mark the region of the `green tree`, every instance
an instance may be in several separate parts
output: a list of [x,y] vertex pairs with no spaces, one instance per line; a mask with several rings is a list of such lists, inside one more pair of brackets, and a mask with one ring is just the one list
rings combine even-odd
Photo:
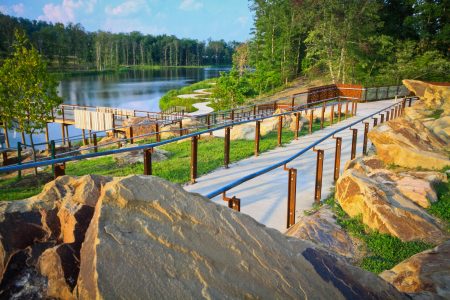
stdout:
[[13,52],[11,56],[4,60],[3,64],[0,69],[0,117],[9,129],[16,124],[17,130],[24,133],[29,134],[33,149],[34,145],[32,135],[43,130],[51,117],[53,109],[62,103],[62,99],[57,95],[57,83],[53,77],[48,73],[46,64],[35,48],[31,46],[28,40],[23,32],[16,31],[13,46]]

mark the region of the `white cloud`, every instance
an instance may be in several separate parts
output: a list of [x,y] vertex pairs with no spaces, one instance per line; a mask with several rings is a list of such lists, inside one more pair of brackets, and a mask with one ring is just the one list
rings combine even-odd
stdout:
[[126,16],[140,11],[144,8],[148,13],[150,9],[144,0],[126,0],[126,1],[114,7],[109,6],[106,6],[105,11],[108,15],[117,16]]
[[149,25],[135,18],[129,17],[131,18],[118,18],[115,17],[111,18],[107,18],[105,22],[102,27],[103,30],[115,33],[125,33],[129,32],[136,31],[146,34],[158,35],[163,34],[168,32],[167,28],[163,27],[160,27],[156,25]]
[[2,5],[0,5],[0,12],[3,14],[7,14],[8,12],[8,10],[6,6]]
[[246,16],[241,16],[237,18],[236,21],[236,22],[242,26],[246,26],[248,22],[248,17]]
[[23,15],[24,11],[25,7],[24,9],[24,5],[23,3],[19,3],[12,6],[12,8],[13,12],[17,15]]
[[38,17],[39,20],[47,21],[52,22],[58,22],[66,24],[70,22],[76,22],[76,11],[80,9],[84,9],[84,11],[91,14],[97,1],[98,0],[63,0],[61,4],[57,4],[49,3],[44,5],[43,10],[44,14]]
[[179,6],[179,9],[187,11],[190,11],[197,10],[203,7],[203,3],[199,1],[193,0],[182,0]]

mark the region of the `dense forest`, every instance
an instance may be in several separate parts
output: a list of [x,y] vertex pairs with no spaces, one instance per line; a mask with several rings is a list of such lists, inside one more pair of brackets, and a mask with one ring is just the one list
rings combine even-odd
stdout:
[[233,50],[239,44],[235,42],[215,41],[209,40],[205,42],[192,39],[180,39],[172,35],[146,35],[136,32],[115,34],[101,31],[95,32],[89,32],[84,29],[81,24],[70,24],[66,26],[60,23],[53,24],[45,22],[12,17],[0,13],[0,58],[6,57],[11,50],[14,39],[14,33],[17,28],[24,31],[33,45],[49,62],[51,67],[60,70],[67,70],[72,69],[79,70],[94,69],[99,70],[112,69],[121,66],[151,65],[168,66],[231,65]]
[[450,1],[446,0],[294,0],[250,0],[250,6],[255,15],[252,39],[238,47],[234,56],[234,68],[230,74],[222,76],[216,89],[216,95],[220,102],[217,107],[225,107],[242,103],[245,98],[261,94],[283,85],[289,81],[300,76],[317,78],[336,83],[360,83],[370,86],[384,84],[398,84],[404,78],[414,78],[433,81],[450,81],[450,63],[449,59],[450,43]]

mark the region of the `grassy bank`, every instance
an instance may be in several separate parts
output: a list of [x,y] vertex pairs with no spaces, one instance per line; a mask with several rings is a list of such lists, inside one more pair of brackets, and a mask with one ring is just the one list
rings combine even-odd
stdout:
[[[160,147],[162,149],[170,153],[168,159],[160,162],[153,162],[153,174],[162,178],[178,183],[185,183],[189,181],[190,177],[190,147],[189,138],[185,142],[173,143]],[[79,176],[89,174],[116,176],[126,176],[132,174],[143,174],[143,164],[141,163],[120,165],[110,156],[93,159],[67,163],[66,166],[66,174]],[[201,138],[198,143],[198,172],[199,176],[203,175],[223,166],[224,154],[223,148],[224,144],[223,138]],[[22,199],[39,193],[46,181],[44,180],[33,182],[28,182],[31,175],[25,177],[20,181],[15,178],[4,179],[0,179],[0,200],[13,200]],[[235,162],[254,155],[254,140],[237,140],[231,142],[230,153],[230,161]],[[274,131],[263,137],[260,142],[260,148],[261,152],[268,151],[277,147],[277,133]],[[287,143],[293,140],[294,136],[293,132],[288,129],[283,129],[283,143]],[[313,126],[313,131],[320,130],[320,122],[315,122]],[[300,133],[300,136],[309,134],[307,128],[303,128]],[[152,140],[138,142],[141,143],[147,143],[152,142]],[[47,168],[45,172],[49,173],[51,168]],[[329,122],[325,122],[325,127],[329,126]]]
[[[390,269],[402,261],[417,253],[433,247],[434,245],[420,241],[404,242],[398,238],[387,234],[383,234],[369,228],[363,224],[361,218],[350,218],[336,201],[333,193],[325,201],[331,208],[335,215],[338,224],[352,236],[357,238],[363,242],[367,251],[366,256],[359,262],[359,266],[364,269],[378,274],[385,270]],[[435,205],[435,209],[442,212],[446,212],[448,218],[449,210],[441,209],[441,206],[449,205],[448,190],[446,195],[440,193],[439,200]]]
[[206,101],[204,99],[194,98],[180,98],[177,96],[187,94],[192,94],[195,90],[202,89],[211,88],[213,83],[215,82],[215,79],[207,79],[179,89],[173,89],[168,92],[160,99],[159,106],[162,111],[166,110],[174,106],[182,106],[186,107],[186,112],[192,112],[197,110],[191,105],[193,104]]

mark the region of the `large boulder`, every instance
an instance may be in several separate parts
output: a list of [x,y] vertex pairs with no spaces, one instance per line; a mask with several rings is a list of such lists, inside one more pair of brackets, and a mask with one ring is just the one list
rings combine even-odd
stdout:
[[424,251],[413,256],[400,263],[391,269],[381,273],[380,276],[387,281],[392,284],[400,291],[408,293],[415,294],[424,298],[433,299],[450,299],[450,239],[442,244],[433,249]]
[[[144,157],[143,150],[136,150],[132,151],[124,152],[112,155],[114,159],[118,164],[123,165],[141,163],[145,162],[144,161]],[[152,158],[152,162],[157,162],[162,161],[167,159],[170,154],[169,152],[162,149],[156,148],[153,149]],[[128,145],[126,146],[122,148],[132,148],[137,146],[135,145]]]
[[416,168],[420,167],[428,169],[441,169],[450,165],[450,160],[447,152],[449,145],[435,135],[419,121],[412,122],[402,118],[397,119],[386,122],[376,127],[369,132],[368,136],[375,146],[377,154],[385,163],[410,168]]
[[[132,126],[133,130],[133,136],[140,136],[149,134],[154,132],[156,128],[155,121],[145,117],[134,117],[126,119],[122,122],[122,127],[127,127]],[[136,140],[143,139],[145,139],[145,137],[141,138],[136,138]]]
[[349,259],[354,262],[359,260],[364,254],[365,250],[361,241],[353,237],[339,226],[337,223],[333,213],[328,206],[323,206],[318,210],[309,215],[302,216],[295,224],[286,231],[285,235],[311,241],[326,249],[332,253],[335,253]]
[[[84,236],[94,212],[94,208],[100,196],[102,186],[111,178],[96,176],[84,176],[79,178],[67,176],[63,176],[47,184],[39,195],[25,200],[9,202],[1,202],[0,207],[0,296],[12,298],[24,295],[28,298],[38,298],[53,297],[66,299],[70,297],[78,276],[81,244],[84,240]],[[24,280],[29,283],[25,285],[19,284]]]
[[199,195],[187,193],[179,186],[155,177],[133,176],[115,180],[105,186],[103,195],[98,203],[81,251],[81,268],[75,293],[78,298],[171,298],[175,299],[212,298],[333,298],[337,299],[367,297],[377,299],[405,297],[372,274],[351,266],[307,242],[286,237],[277,231],[262,226],[249,217],[213,203]]
[[362,222],[369,227],[382,233],[386,233],[397,237],[404,241],[422,240],[434,243],[444,240],[446,236],[442,229],[438,221],[418,205],[396,188],[395,182],[390,176],[390,172],[379,172],[370,176],[354,169],[348,169],[341,176],[336,183],[336,197],[343,210],[351,217],[362,217]]

